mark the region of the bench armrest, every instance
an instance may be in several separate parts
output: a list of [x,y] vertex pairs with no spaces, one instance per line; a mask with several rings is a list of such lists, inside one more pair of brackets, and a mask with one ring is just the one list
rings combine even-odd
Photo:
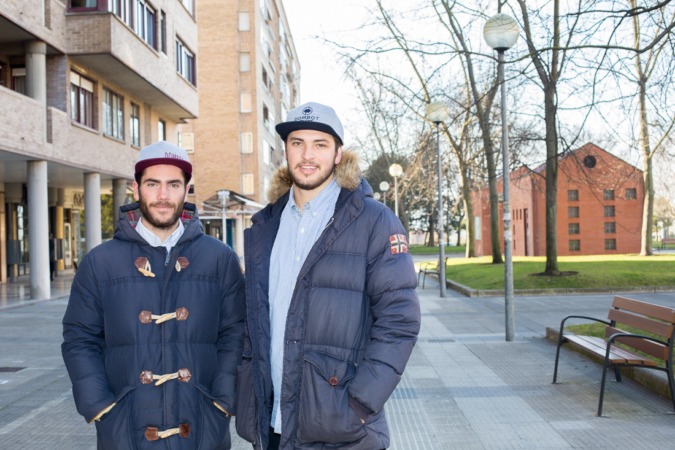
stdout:
[[616,339],[620,337],[624,337],[637,338],[653,342],[667,346],[668,343],[650,336],[643,335],[623,332],[619,332],[611,335],[607,341],[608,345],[608,348],[614,343]]
[[607,320],[597,318],[588,316],[573,315],[569,315],[562,320],[560,325],[559,334],[559,340],[561,341],[563,338],[563,333],[565,324],[568,319],[572,319],[574,318],[579,319],[583,319],[596,322],[602,323],[609,326],[611,323]]

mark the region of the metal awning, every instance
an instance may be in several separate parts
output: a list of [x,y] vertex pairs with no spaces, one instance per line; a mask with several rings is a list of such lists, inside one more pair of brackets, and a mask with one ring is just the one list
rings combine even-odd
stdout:
[[216,195],[211,196],[202,202],[199,214],[199,219],[213,219],[222,218],[223,213],[233,218],[239,215],[252,215],[264,208],[265,206],[243,195],[233,191],[227,190],[219,190]]

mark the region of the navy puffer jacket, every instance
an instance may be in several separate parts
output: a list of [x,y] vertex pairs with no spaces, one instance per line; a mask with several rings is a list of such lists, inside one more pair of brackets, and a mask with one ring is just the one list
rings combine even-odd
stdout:
[[[217,408],[214,402],[227,411],[234,411],[236,367],[241,360],[244,325],[244,283],[238,258],[228,246],[202,232],[201,225],[194,214],[194,205],[186,203],[183,215],[184,233],[169,255],[164,247],[151,247],[134,229],[139,212],[137,204],[123,206],[114,239],[93,249],[83,259],[76,274],[63,324],[62,354],[71,379],[77,411],[89,422],[112,403],[116,405],[96,423],[99,449],[140,449],[209,450],[230,448],[229,416]],[[155,428],[158,433],[170,429],[178,429],[178,434],[155,440]],[[178,376],[157,386],[159,376],[168,374]],[[157,320],[158,316],[176,312],[165,321]]]
[[[346,151],[335,175],[342,189],[336,204],[334,215],[313,247],[299,273],[287,318],[281,399],[282,449],[381,449],[389,446],[389,435],[383,406],[399,382],[416,340],[420,325],[420,315],[413,262],[404,245],[405,230],[389,208],[371,198],[372,188],[358,176],[356,156]],[[253,443],[255,449],[265,449],[268,443],[272,402],[272,387],[270,361],[269,278],[270,256],[279,226],[281,213],[288,200],[289,192],[254,216],[252,227],[245,232],[247,303],[247,337],[237,385],[238,404],[236,426],[238,434]],[[283,181],[288,191],[287,174],[282,172],[275,181]]]

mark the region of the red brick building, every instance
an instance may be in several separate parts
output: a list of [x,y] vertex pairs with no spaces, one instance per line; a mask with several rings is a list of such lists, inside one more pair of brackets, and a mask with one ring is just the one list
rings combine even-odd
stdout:
[[[643,171],[591,143],[561,157],[559,163],[557,202],[557,243],[559,256],[578,255],[639,253],[644,195]],[[542,256],[546,255],[545,192],[545,168],[543,164],[533,171],[523,167],[511,173],[510,199],[512,215],[513,239],[513,256]],[[474,210],[476,214],[476,255],[481,256],[491,254],[488,187],[473,192]],[[500,239],[503,243],[502,203],[500,201]],[[502,182],[501,178],[498,182],[498,190],[501,200]]]

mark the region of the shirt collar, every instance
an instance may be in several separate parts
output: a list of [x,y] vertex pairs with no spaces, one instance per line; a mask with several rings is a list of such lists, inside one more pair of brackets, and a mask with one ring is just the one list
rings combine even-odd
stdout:
[[164,246],[168,251],[175,245],[183,234],[185,228],[181,219],[178,220],[178,226],[166,240],[165,242],[162,242],[160,238],[146,227],[143,225],[142,217],[140,217],[136,226],[136,230],[148,244],[154,247]]
[[301,215],[305,212],[310,212],[314,215],[335,204],[336,198],[340,190],[340,187],[334,177],[332,180],[315,198],[303,205],[302,209],[296,204],[294,197],[294,186],[291,186],[288,205],[292,211],[300,215]]

